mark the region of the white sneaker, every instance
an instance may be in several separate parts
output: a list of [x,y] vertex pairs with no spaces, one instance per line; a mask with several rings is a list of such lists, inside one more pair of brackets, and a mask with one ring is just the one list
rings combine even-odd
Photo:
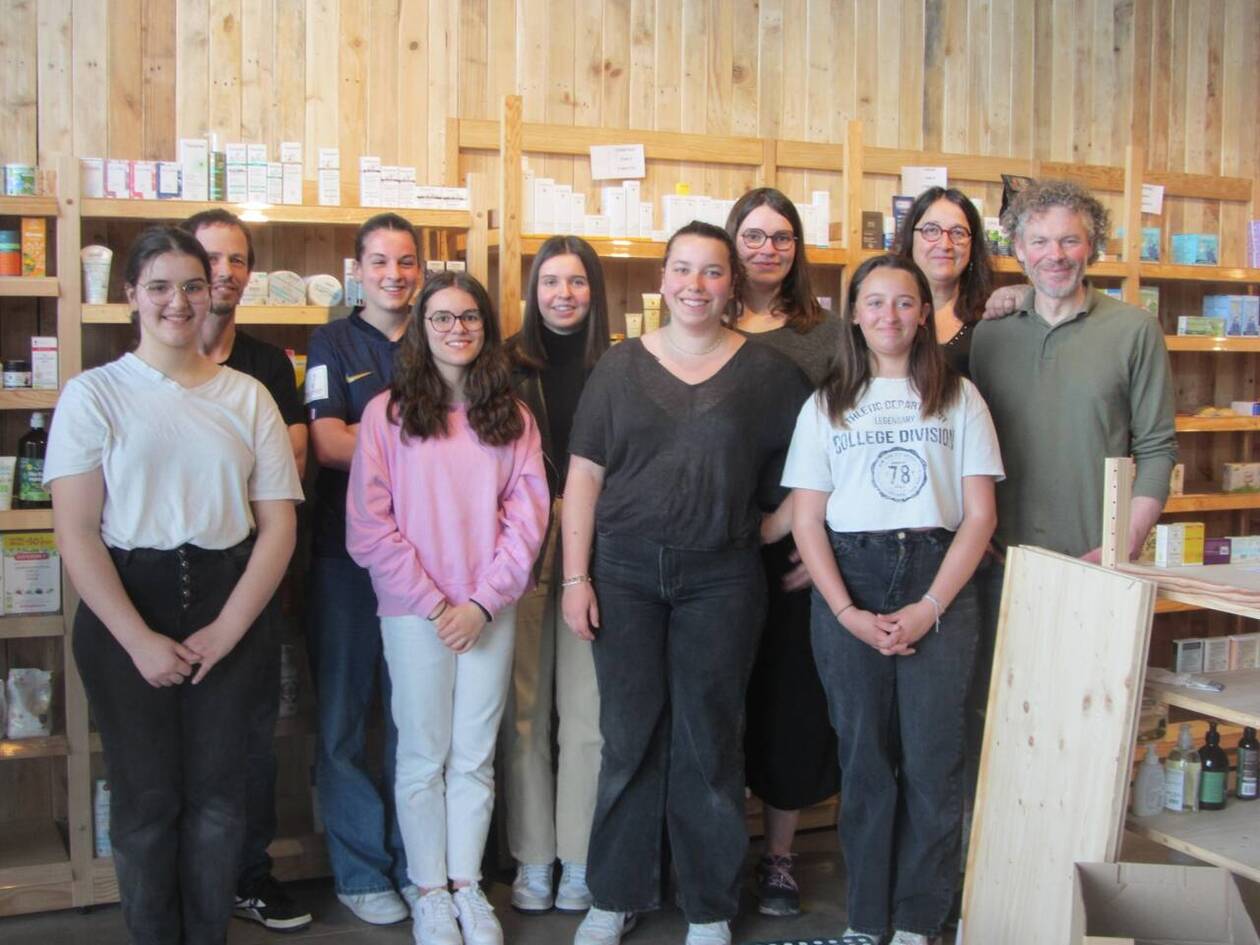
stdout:
[[577,930],[572,945],[618,945],[624,935],[629,933],[637,923],[637,915],[633,913],[614,912],[591,907]]
[[900,930],[896,930],[888,945],[935,945],[935,940],[921,934]]
[[720,921],[709,923],[690,923],[684,945],[731,945],[732,939],[728,921]]
[[353,913],[357,918],[366,923],[376,925],[387,925],[394,924],[408,918],[409,912],[407,905],[399,895],[391,889],[386,891],[358,894],[337,894],[337,899]]
[[551,910],[554,903],[552,891],[552,864],[528,864],[520,863],[512,886],[511,904],[514,909],[526,913],[543,913]]
[[555,898],[555,908],[562,912],[583,912],[590,908],[593,899],[586,882],[586,865],[582,864],[563,862],[560,881]]
[[490,904],[478,884],[472,883],[456,890],[453,897],[458,915],[459,925],[463,935],[463,945],[503,945],[503,936],[501,927]]
[[415,945],[464,945],[456,918],[456,911],[450,892],[444,888],[438,888],[417,897],[413,912],[414,921],[413,934]]
[[857,932],[851,928],[846,928],[845,932],[841,935],[840,939],[841,945],[879,945],[882,936],[873,936],[866,933]]

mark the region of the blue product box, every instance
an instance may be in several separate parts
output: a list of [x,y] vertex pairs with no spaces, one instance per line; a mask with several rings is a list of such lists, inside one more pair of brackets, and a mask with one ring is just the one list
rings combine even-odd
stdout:
[[1219,238],[1213,234],[1175,234],[1171,237],[1173,262],[1177,264],[1194,265],[1217,265],[1219,256]]

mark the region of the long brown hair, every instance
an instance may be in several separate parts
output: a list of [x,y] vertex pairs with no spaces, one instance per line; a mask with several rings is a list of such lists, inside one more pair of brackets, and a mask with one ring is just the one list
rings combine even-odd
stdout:
[[747,192],[736,201],[728,216],[725,229],[732,239],[737,242],[739,228],[745,218],[757,207],[766,206],[788,220],[796,240],[793,262],[787,273],[771,306],[772,312],[786,317],[786,325],[799,334],[805,334],[824,320],[825,313],[813,293],[802,222],[793,202],[776,188],[762,187]]
[[469,424],[482,443],[495,446],[506,445],[523,435],[524,423],[519,404],[512,394],[510,382],[510,362],[502,343],[500,325],[488,294],[479,281],[465,272],[448,271],[431,274],[414,305],[412,316],[403,338],[394,379],[390,386],[387,419],[401,427],[404,440],[409,436],[421,438],[444,437],[449,433],[448,420],[452,391],[436,366],[429,346],[425,324],[426,307],[435,294],[447,288],[460,288],[472,297],[482,318],[483,346],[465,376],[464,391],[467,400]]
[[924,191],[914,202],[903,224],[894,252],[909,260],[913,260],[913,243],[917,226],[930,207],[941,199],[956,206],[964,216],[972,235],[969,250],[969,260],[959,277],[958,299],[955,308],[955,315],[963,324],[973,324],[979,321],[992,290],[992,265],[982,220],[973,202],[959,189],[934,186]]
[[610,332],[605,282],[598,256],[589,243],[579,237],[570,235],[556,235],[547,239],[538,250],[528,277],[525,306],[521,329],[510,345],[512,356],[520,364],[534,370],[543,370],[548,363],[543,343],[543,320],[538,301],[538,287],[542,264],[559,255],[574,255],[579,259],[585,271],[590,293],[590,309],[581,330],[587,332],[584,357],[585,367],[589,371],[610,346]]
[[915,281],[922,303],[930,314],[919,327],[912,342],[909,360],[909,379],[921,402],[921,416],[925,418],[940,414],[955,403],[961,392],[961,377],[949,367],[936,340],[930,286],[924,274],[912,260],[896,254],[884,254],[868,259],[856,270],[848,291],[837,350],[828,373],[819,387],[819,394],[833,424],[845,428],[845,414],[855,406],[868,388],[872,378],[871,353],[861,329],[854,317],[859,293],[864,280],[876,269],[889,268],[907,272]]

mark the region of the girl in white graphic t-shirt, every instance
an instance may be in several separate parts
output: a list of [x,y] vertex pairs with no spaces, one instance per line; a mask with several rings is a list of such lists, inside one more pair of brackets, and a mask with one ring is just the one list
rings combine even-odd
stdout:
[[841,940],[848,945],[877,945],[892,928],[894,945],[927,945],[935,940],[950,908],[957,878],[962,810],[964,706],[977,643],[976,597],[969,582],[995,527],[994,482],[1003,472],[989,411],[973,386],[948,368],[935,339],[929,284],[912,260],[884,254],[859,266],[850,287],[836,357],[818,392],[802,406],[782,480],[793,489],[793,534],[814,584],[811,639],[838,738],[842,778],[840,832],[848,868],[850,927]]

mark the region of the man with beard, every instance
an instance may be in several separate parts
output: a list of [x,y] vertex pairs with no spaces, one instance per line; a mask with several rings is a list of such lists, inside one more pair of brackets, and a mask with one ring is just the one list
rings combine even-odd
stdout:
[[[195,214],[181,225],[202,244],[211,261],[211,309],[202,325],[201,350],[211,359],[260,380],[275,401],[287,428],[299,475],[304,471],[308,437],[301,400],[291,362],[281,349],[250,336],[236,328],[236,311],[255,261],[251,236],[238,217],[226,210],[216,209]],[[267,632],[267,658],[262,670],[266,675],[257,690],[258,702],[253,706],[248,743],[242,748],[246,767],[246,828],[236,891],[235,914],[276,931],[295,931],[311,924],[311,913],[297,905],[271,873],[272,862],[266,850],[276,833],[275,796],[276,770],[274,731],[279,706],[281,617],[278,598],[273,598],[258,626]]]

